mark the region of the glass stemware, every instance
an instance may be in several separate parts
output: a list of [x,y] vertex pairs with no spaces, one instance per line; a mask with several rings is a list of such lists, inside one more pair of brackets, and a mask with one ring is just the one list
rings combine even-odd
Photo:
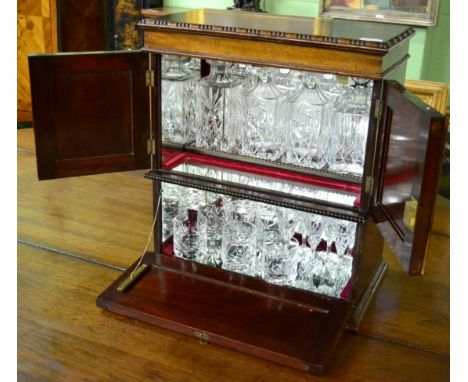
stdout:
[[327,243],[330,249],[332,242],[334,242],[337,253],[340,256],[344,256],[347,250],[353,246],[355,238],[356,227],[356,223],[343,220],[335,219],[330,218],[327,227],[327,232],[328,238]]
[[340,256],[345,256],[348,250],[352,250],[354,244],[356,228],[356,223],[352,222],[346,222],[346,224],[340,225],[339,228],[340,229],[339,234],[335,239],[335,244],[337,252]]
[[306,239],[309,245],[315,253],[317,248],[321,241],[324,228],[323,218],[319,215],[313,214],[309,214],[307,220],[306,227],[307,239]]

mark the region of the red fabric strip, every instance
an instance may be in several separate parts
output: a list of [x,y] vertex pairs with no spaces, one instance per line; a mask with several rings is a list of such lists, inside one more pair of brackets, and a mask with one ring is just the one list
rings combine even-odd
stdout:
[[358,199],[361,191],[361,186],[347,182],[328,179],[316,176],[295,173],[284,170],[275,169],[257,165],[239,162],[231,160],[215,158],[203,155],[190,153],[181,153],[171,150],[162,150],[167,153],[167,157],[163,163],[163,168],[169,170],[184,162],[191,162],[195,164],[203,164],[211,166],[239,171],[252,174],[264,176],[316,186],[340,191],[344,191],[356,194],[357,201],[355,203],[358,207],[359,203]]

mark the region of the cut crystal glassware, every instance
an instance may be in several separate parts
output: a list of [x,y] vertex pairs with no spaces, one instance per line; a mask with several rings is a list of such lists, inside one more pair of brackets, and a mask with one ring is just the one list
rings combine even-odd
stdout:
[[200,212],[193,210],[189,210],[181,213],[173,219],[173,231],[174,235],[173,239],[174,243],[174,252],[176,256],[193,261],[206,262],[207,252],[207,219]]
[[257,70],[257,81],[254,87],[245,91],[244,94],[245,100],[246,120],[242,138],[242,154],[253,157],[274,161],[279,160],[283,153],[283,129],[281,124],[284,114],[284,102],[285,96],[276,88],[272,82],[272,69],[260,67]]
[[161,96],[164,101],[162,103],[162,139],[165,141],[178,144],[187,144],[195,140],[195,134],[197,118],[197,107],[194,95],[195,87],[199,77],[199,73],[188,69],[186,66],[190,59],[186,58],[171,56],[162,56],[161,78]]
[[[173,232],[174,251],[175,255],[189,260],[255,277],[261,278],[270,283],[285,285],[325,295],[339,298],[351,278],[353,265],[352,248],[355,239],[357,224],[349,221],[295,210],[244,199],[228,197],[224,195],[181,186],[163,183],[162,207],[164,239],[168,239]],[[223,169],[204,169],[202,173],[207,174],[211,171],[217,176],[226,176]],[[179,213],[173,220],[172,230],[166,223],[178,209]],[[243,175],[235,172],[234,177],[238,182]],[[253,186],[258,186],[257,180],[254,178],[249,180]],[[327,244],[324,251],[322,240]]]
[[283,159],[284,162],[319,169],[323,168],[326,163],[326,155],[328,147],[327,132],[323,122],[324,110],[324,100],[318,91],[317,86],[318,77],[315,75],[304,74],[302,83],[298,90],[287,98],[287,112],[285,113],[287,120],[287,125],[286,129],[287,133],[286,140],[287,143],[286,154]]
[[330,128],[331,134],[329,160],[328,166],[329,170],[335,172],[362,176],[365,157],[371,103],[372,83],[367,81],[364,85],[357,83],[347,87],[346,91],[338,101],[332,106],[330,121],[331,125]]
[[240,130],[243,124],[242,118],[243,114],[238,111],[242,110],[241,81],[235,76],[231,75],[230,64],[217,61],[209,61],[210,67],[210,75],[200,80],[198,87],[199,98],[201,103],[200,108],[200,124],[196,136],[196,143],[197,147],[219,150],[227,152],[237,152],[240,147],[241,134]]
[[268,239],[263,240],[261,248],[263,263],[263,270],[262,274],[264,279],[271,283],[282,285],[291,285],[296,278],[299,242],[295,239],[286,240],[280,231],[272,231],[268,236]]
[[243,221],[230,221],[224,225],[222,237],[222,248],[221,252],[222,266],[225,269],[249,275],[255,275],[257,256],[257,236],[256,227],[251,223]]

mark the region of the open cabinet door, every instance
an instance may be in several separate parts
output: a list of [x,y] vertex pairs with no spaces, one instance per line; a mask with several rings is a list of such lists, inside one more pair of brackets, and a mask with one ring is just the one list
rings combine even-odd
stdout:
[[396,82],[391,81],[386,84],[385,93],[385,109],[383,115],[381,150],[382,156],[376,179],[378,180],[373,217],[383,236],[405,270],[411,275],[423,275],[429,237],[431,232],[446,134],[445,118],[420,100]]
[[40,55],[31,55],[29,59],[38,173],[39,180],[111,172],[150,168],[150,158],[147,152],[147,141],[150,129],[149,123],[149,92],[145,82],[145,77],[148,66],[148,55],[140,52],[106,52]]

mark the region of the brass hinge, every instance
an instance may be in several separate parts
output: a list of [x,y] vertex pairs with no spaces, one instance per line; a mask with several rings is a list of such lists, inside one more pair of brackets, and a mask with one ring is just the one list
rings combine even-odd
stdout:
[[417,210],[418,208],[418,203],[417,199],[413,196],[409,200],[405,202],[405,204],[403,220],[408,229],[413,232],[415,227]]
[[148,155],[156,155],[156,143],[155,139],[149,138],[147,141],[147,151]]
[[154,86],[154,81],[155,83],[154,76],[154,71],[152,70],[146,70],[145,77],[146,87],[150,87],[153,88]]
[[369,176],[366,178],[365,187],[365,193],[370,194],[371,194],[374,184],[374,178],[373,176]]
[[382,101],[378,99],[378,100],[375,101],[375,106],[374,115],[375,119],[380,119],[382,114]]

